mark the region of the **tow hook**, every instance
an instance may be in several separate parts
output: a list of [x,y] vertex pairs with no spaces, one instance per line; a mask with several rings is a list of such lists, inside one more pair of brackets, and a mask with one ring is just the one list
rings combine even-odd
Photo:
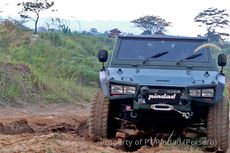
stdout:
[[192,113],[188,112],[182,112],[178,110],[175,109],[173,110],[181,114],[183,118],[184,117],[185,119],[189,119],[192,115]]
[[185,119],[189,119],[193,114],[190,112],[183,112],[178,110],[174,108],[174,106],[167,104],[153,104],[152,106],[151,104],[151,109],[158,111],[172,111],[173,110],[181,114],[183,118],[184,117]]

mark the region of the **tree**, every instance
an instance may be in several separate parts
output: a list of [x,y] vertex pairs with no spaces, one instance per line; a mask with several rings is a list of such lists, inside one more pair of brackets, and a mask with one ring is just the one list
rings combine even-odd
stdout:
[[153,16],[147,15],[148,16],[144,16],[139,18],[132,21],[130,22],[136,25],[138,27],[144,29],[144,31],[149,33],[152,34],[162,33],[167,30],[165,28],[169,26],[171,26],[171,22],[167,22],[166,20],[161,18],[162,17],[157,16]]
[[229,15],[230,14],[226,13],[226,9],[220,10],[216,8],[209,8],[205,10],[204,10],[197,15],[194,19],[195,22],[200,23],[199,27],[200,26],[205,25],[207,28],[207,34],[208,36],[212,36],[217,34],[221,36],[229,36],[229,34],[227,33],[221,32],[217,32],[218,30],[223,29],[229,26],[230,23],[228,19]]
[[51,19],[47,21],[46,24],[47,27],[49,31],[53,31],[57,30],[64,33],[71,33],[70,25],[70,21],[64,19],[58,18],[49,18]]
[[[28,19],[30,19],[35,22],[35,25],[34,34],[38,33],[37,32],[37,27],[40,16],[40,14],[41,12],[50,8],[54,5],[54,1],[50,2],[50,3],[46,0],[35,0],[32,2],[26,2],[18,3],[17,5],[22,7],[22,10],[19,12],[18,12],[21,18]],[[35,17],[31,17],[34,16],[31,14],[35,14]],[[54,11],[53,9],[52,11]]]

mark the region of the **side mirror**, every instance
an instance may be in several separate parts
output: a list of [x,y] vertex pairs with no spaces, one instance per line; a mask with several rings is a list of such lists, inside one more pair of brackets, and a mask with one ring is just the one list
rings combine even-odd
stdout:
[[98,56],[99,61],[103,63],[107,61],[108,57],[108,51],[106,50],[100,50]]
[[227,62],[227,58],[225,54],[219,54],[218,57],[218,65],[222,67],[226,66]]
[[218,65],[221,67],[220,74],[224,75],[223,72],[223,67],[226,66],[227,62],[227,58],[225,54],[219,54],[218,57]]

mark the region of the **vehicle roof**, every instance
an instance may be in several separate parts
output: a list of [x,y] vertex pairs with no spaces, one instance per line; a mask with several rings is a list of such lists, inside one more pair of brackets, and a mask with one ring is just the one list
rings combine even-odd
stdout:
[[136,39],[134,38],[138,39],[142,38],[149,39],[178,39],[182,40],[180,39],[189,40],[197,40],[206,41],[208,40],[207,37],[203,37],[199,36],[200,37],[194,37],[180,36],[164,35],[119,35],[118,38],[131,38]]

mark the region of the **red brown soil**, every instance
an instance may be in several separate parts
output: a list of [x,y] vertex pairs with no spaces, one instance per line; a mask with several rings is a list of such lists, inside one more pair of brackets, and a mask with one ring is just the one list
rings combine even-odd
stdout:
[[[23,108],[7,107],[0,107],[0,153],[77,153],[81,152],[98,153],[106,152],[111,153],[117,153],[124,152],[121,144],[118,139],[113,141],[113,143],[109,140],[105,140],[97,142],[93,142],[88,136],[88,125],[87,125],[89,105],[88,103],[81,104],[59,103],[60,104],[55,103],[53,104],[45,104],[41,105],[23,106]],[[194,151],[194,149],[177,149],[174,147],[143,147],[136,152],[141,153],[151,153],[155,152],[160,153],[166,152],[168,153],[201,152],[199,151]]]

